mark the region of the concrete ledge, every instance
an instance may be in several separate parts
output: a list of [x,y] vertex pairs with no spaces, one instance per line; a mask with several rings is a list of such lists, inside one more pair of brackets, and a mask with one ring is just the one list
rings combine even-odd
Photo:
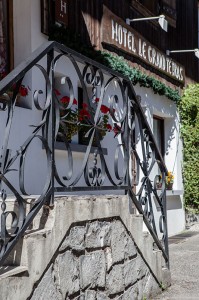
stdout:
[[[70,146],[71,150],[75,152],[78,152],[85,153],[87,149],[87,146],[86,145],[76,144],[71,143]],[[63,150],[67,151],[64,143],[62,142],[56,142],[55,145],[55,149],[58,150]],[[94,153],[94,152],[99,149],[96,147],[91,147],[91,149],[90,153]],[[106,154],[107,156],[108,152],[107,148],[102,148],[102,151],[105,156]]]
[[[56,199],[53,209],[50,209],[44,228],[37,231],[31,231],[24,236],[23,245],[19,261],[24,270],[29,270],[30,277],[15,277],[15,281],[10,282],[8,277],[0,281],[0,289],[1,291],[0,300],[9,299],[10,295],[15,295],[15,299],[21,299],[20,290],[27,291],[27,293],[23,299],[27,299],[32,288],[44,272],[55,254],[72,225],[76,223],[87,222],[90,220],[100,220],[119,218],[125,226],[127,230],[132,236],[136,244],[142,253],[145,246],[147,249],[145,253],[151,249],[153,240],[148,236],[146,245],[143,241],[143,218],[139,215],[133,215],[129,213],[129,201],[128,196],[104,195],[88,196],[63,196]],[[156,258],[153,253],[148,253],[146,258],[143,256],[159,282],[162,277],[161,272],[162,265],[158,265],[160,260]],[[35,223],[34,228],[38,228]],[[43,217],[41,213],[39,217]],[[41,222],[38,218],[37,222]]]
[[11,276],[15,276],[21,274],[25,272],[28,272],[28,268],[23,266],[16,266],[18,267],[12,266],[2,266],[4,267],[0,267],[0,280]]
[[184,191],[182,190],[166,190],[166,196],[181,195],[183,195]]

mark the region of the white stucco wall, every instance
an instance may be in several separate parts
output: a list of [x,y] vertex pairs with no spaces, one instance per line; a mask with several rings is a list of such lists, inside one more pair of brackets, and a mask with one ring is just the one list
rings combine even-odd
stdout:
[[40,0],[13,0],[13,20],[14,42],[14,65],[16,66],[25,59],[36,49],[43,43],[48,40],[47,36],[41,33],[41,21],[40,4]]
[[[145,110],[150,126],[153,124],[152,117],[154,114],[165,119],[165,145],[166,153],[164,158],[168,170],[173,171],[175,176],[174,185],[174,190],[183,190],[181,170],[182,156],[182,147],[179,134],[179,118],[175,103],[163,96],[155,95],[151,89],[144,88],[137,85],[135,88],[136,93],[141,96],[143,106]],[[31,53],[34,50],[47,40],[47,36],[41,33],[40,8],[40,0],[13,0],[14,10],[14,62],[15,66],[28,57]],[[27,176],[26,181],[28,192],[32,194],[37,194],[41,190],[46,178],[46,162],[44,152],[41,152],[41,142],[35,140],[28,154],[38,158],[34,164],[27,161],[26,175],[31,174],[31,176]],[[32,110],[29,110],[17,108],[17,114],[14,123],[16,126],[15,130],[12,134],[10,142],[17,149],[23,139],[24,135],[26,136],[32,131],[31,127],[23,125],[37,124],[41,117],[41,113],[35,113],[35,109],[33,103],[28,103],[28,107],[32,106]],[[185,224],[184,219],[184,213],[182,196],[178,195],[171,195],[167,197],[169,235],[174,234],[184,229]],[[36,89],[42,89],[41,86],[45,84],[43,78],[38,70],[34,69],[24,80],[29,86],[31,90],[29,98],[31,102],[31,96]],[[67,65],[61,64],[56,71],[66,75],[70,73],[74,86],[75,97],[77,97],[77,87],[80,82],[72,70],[73,68],[68,62]],[[104,139],[103,143],[109,145],[107,160],[111,166],[113,163],[113,155],[112,146],[109,141],[110,134]],[[56,161],[59,168],[63,168],[63,161],[66,157],[62,150],[56,150]],[[74,153],[75,168],[79,168],[81,162],[83,157],[82,153]],[[155,212],[158,221],[159,214],[157,206]],[[41,103],[44,98],[44,95],[41,95]],[[64,171],[60,171],[63,176],[65,175]],[[41,64],[45,65],[45,60]]]
[[[164,119],[165,149],[165,154],[164,159],[168,170],[174,172],[174,182],[173,187],[174,193],[167,191],[167,206],[168,228],[168,232],[170,236],[180,232],[185,229],[185,216],[183,204],[183,199],[182,192],[183,194],[182,171],[182,143],[180,137],[180,127],[179,116],[176,105],[175,103],[164,96],[160,96],[156,94],[154,94],[152,90],[148,88],[144,88],[137,85],[135,87],[136,94],[141,95],[141,103],[146,113],[145,112],[152,130],[153,128],[153,115],[159,116]],[[156,217],[156,224],[158,224],[160,214],[159,209],[157,203],[154,206],[154,213]]]

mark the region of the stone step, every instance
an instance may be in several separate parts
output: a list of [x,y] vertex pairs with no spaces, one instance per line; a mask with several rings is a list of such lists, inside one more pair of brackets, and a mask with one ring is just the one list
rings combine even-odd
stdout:
[[162,288],[165,289],[170,286],[171,286],[171,273],[169,269],[167,268],[162,268]]
[[[48,206],[43,206],[43,207],[38,213],[35,217],[32,223],[30,224],[29,229],[34,230],[41,229],[45,227],[45,223],[46,223],[49,212],[49,208],[46,207]],[[14,211],[18,217],[19,210],[19,206],[18,203],[15,198],[9,197],[6,200],[6,211]],[[25,214],[27,215],[31,209],[36,198],[31,197],[31,198],[24,199],[26,200],[28,204],[24,204]],[[8,216],[6,224],[8,230],[9,230],[11,226],[12,218]],[[0,204],[1,206],[1,202],[0,200]],[[0,225],[1,227],[1,223]]]
[[151,267],[152,270],[159,282],[162,282],[162,260],[163,262],[162,255],[162,251],[160,250],[153,250],[152,260]]
[[160,282],[162,282],[162,268],[165,267],[165,260],[162,254],[162,251],[158,249],[154,249],[154,242],[153,238],[149,232],[148,231],[144,231],[143,234],[143,246],[141,249],[142,253],[144,258],[159,281]]
[[[30,248],[28,244],[29,244],[29,238],[31,238],[31,240],[35,239],[35,240],[38,244],[40,240],[45,239],[47,235],[49,235],[51,231],[50,229],[43,229],[41,230],[27,230],[23,238],[18,241],[14,248],[10,253],[6,259],[3,264],[3,266],[11,266],[15,267],[20,266],[27,266],[28,264],[28,257],[27,250]],[[31,250],[29,250],[30,259],[32,257],[31,254]],[[39,243],[38,245],[38,247],[40,247]]]
[[152,263],[152,259],[151,254],[153,251],[153,245],[154,241],[151,235],[148,231],[144,231],[142,235],[143,239],[143,247],[141,249],[143,254],[149,265],[153,264]]
[[143,216],[141,215],[130,215],[128,221],[129,224],[128,227],[129,228],[134,240],[137,245],[139,249],[143,249],[143,235],[140,233],[142,233],[143,223]]
[[[13,291],[13,296],[15,292],[15,287],[18,283],[26,290],[27,298],[34,285],[38,281],[60,246],[72,224],[79,223],[83,228],[89,220],[106,220],[111,222],[113,219],[120,220],[127,230],[131,234],[136,245],[143,254],[144,259],[157,278],[159,282],[162,282],[162,273],[158,270],[162,268],[162,260],[161,251],[154,251],[153,246],[153,239],[148,231],[143,233],[143,219],[142,215],[135,215],[129,214],[126,198],[108,197],[80,197],[70,196],[61,198],[55,202],[54,210],[50,210],[46,221],[44,223],[44,228],[35,224],[26,233],[22,241],[16,247],[5,263],[4,269],[13,268],[13,275],[5,275],[8,276],[15,276],[15,282],[12,283]],[[27,279],[25,271],[29,271],[30,276]],[[0,289],[4,288],[4,282],[1,281]],[[37,220],[40,222],[43,212]],[[22,268],[18,274],[17,268]],[[117,238],[114,245],[118,243]]]

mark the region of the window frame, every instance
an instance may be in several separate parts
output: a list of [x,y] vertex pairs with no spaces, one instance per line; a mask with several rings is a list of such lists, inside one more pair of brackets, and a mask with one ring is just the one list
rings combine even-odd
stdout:
[[8,73],[14,68],[14,46],[13,27],[13,0],[2,0],[3,8],[3,12],[5,20],[5,27],[6,25],[5,31],[5,35],[6,43],[5,41],[6,47],[6,54],[7,52],[6,59],[5,72]]
[[[156,12],[158,13],[155,13],[149,9],[137,0],[131,0],[131,4],[132,8],[138,10],[136,11],[144,17],[151,17],[156,16],[162,14],[164,14],[165,15],[167,20],[172,27],[176,28],[176,21],[177,17],[174,18],[168,15],[164,10],[164,4],[165,6],[164,0],[161,0],[159,6],[159,11]],[[159,27],[158,23],[152,20],[151,22],[156,26]]]
[[[161,145],[160,149],[159,149],[163,159],[164,161],[165,151],[165,119],[159,116],[155,115],[153,115],[153,135],[154,133],[154,120],[158,121],[160,126],[161,135],[160,136],[161,139],[160,144]],[[157,141],[156,142],[157,144]]]

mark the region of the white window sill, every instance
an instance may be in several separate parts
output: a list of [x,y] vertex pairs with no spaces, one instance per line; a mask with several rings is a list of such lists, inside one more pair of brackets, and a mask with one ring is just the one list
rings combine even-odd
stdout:
[[182,190],[166,190],[166,196],[170,196],[183,195],[184,191]]
[[[75,152],[78,152],[85,153],[87,149],[87,146],[85,145],[76,144],[71,143],[70,146],[71,150]],[[65,150],[66,152],[66,148],[64,143],[62,142],[55,142],[55,149],[60,150]],[[102,151],[104,155],[107,155],[108,153],[107,148],[102,148]],[[99,148],[96,147],[91,147],[91,149],[90,153],[94,153],[95,150]]]

